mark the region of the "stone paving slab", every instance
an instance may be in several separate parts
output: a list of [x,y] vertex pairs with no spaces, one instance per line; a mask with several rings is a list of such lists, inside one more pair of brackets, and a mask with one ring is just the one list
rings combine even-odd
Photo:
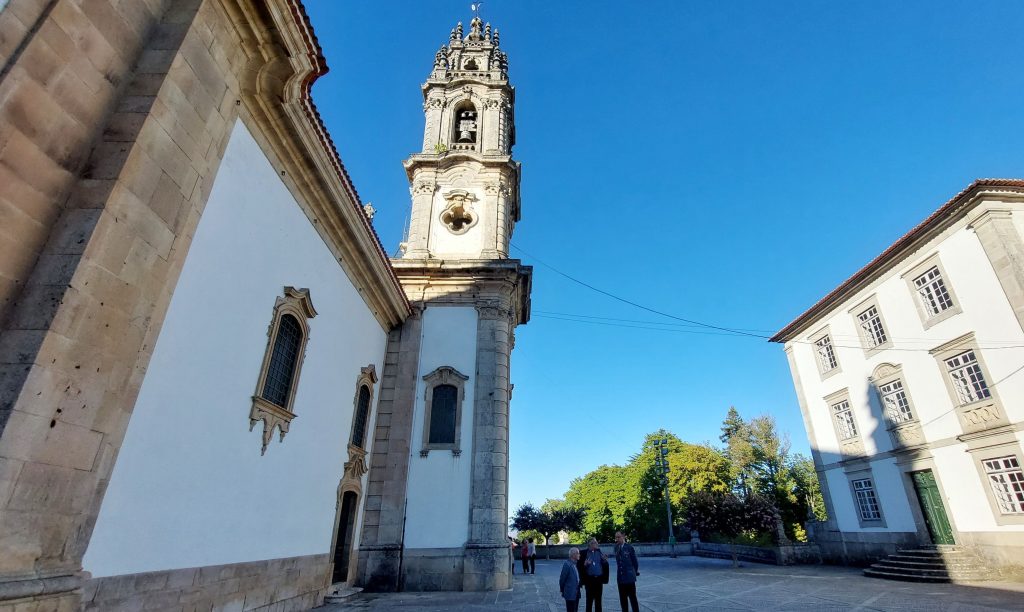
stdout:
[[[732,568],[731,561],[693,557],[674,558],[642,558],[638,594],[643,612],[733,610],[814,611],[919,611],[926,612],[1015,611],[1024,612],[1024,584],[997,582],[965,584],[927,584],[898,582],[865,577],[859,569],[828,566],[776,566],[742,563],[740,568]],[[556,587],[562,560],[538,560],[536,575],[515,574],[513,589],[501,592],[479,593],[444,592],[436,593],[361,594],[344,603],[318,608],[321,612],[397,610],[403,612],[486,612],[501,611],[558,612],[565,609]],[[604,586],[603,608],[610,612],[619,610],[616,586]]]

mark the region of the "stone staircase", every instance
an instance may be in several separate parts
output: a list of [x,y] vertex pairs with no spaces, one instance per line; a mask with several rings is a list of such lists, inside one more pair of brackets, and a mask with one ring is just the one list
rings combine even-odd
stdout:
[[886,579],[919,582],[946,583],[951,582],[996,580],[1000,578],[998,571],[989,567],[983,560],[970,550],[959,546],[939,545],[941,546],[922,546],[912,549],[902,550],[874,564],[863,571],[866,576]]

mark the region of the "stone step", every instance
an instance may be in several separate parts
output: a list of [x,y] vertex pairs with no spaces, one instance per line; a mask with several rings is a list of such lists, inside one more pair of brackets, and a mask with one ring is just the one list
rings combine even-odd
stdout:
[[873,568],[868,568],[863,571],[864,575],[871,577],[895,580],[915,582],[944,583],[953,581],[948,575],[944,576],[922,576],[915,574],[899,572],[890,572],[878,570]]
[[909,566],[914,566],[918,565],[923,566],[958,567],[975,567],[979,565],[979,561],[974,559],[952,560],[935,559],[919,557],[910,557],[897,555],[893,555],[883,560],[895,564],[905,564]]

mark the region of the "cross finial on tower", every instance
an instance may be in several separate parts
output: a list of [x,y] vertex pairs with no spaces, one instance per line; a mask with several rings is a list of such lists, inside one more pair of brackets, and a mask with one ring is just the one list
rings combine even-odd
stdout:
[[483,3],[484,2],[477,2],[471,4],[471,10],[473,11],[476,18],[479,18],[480,14],[480,9]]

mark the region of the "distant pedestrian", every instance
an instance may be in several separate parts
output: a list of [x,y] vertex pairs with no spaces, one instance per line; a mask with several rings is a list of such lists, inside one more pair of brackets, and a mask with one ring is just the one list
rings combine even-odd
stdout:
[[586,612],[602,612],[602,603],[603,585],[609,581],[609,566],[606,555],[602,553],[596,538],[591,538],[588,543],[588,549],[583,555],[577,567],[582,567],[583,581],[586,591]]
[[523,567],[523,573],[525,574],[529,573],[529,547],[527,539],[524,538],[521,543],[520,551],[522,567]]
[[574,547],[569,550],[569,559],[565,561],[562,567],[559,580],[559,588],[562,596],[565,601],[567,612],[577,612],[579,603],[580,591],[580,576],[577,568],[577,564],[580,558],[580,552],[578,548]]
[[615,535],[615,557],[617,565],[617,583],[621,612],[629,612],[628,608],[631,604],[633,612],[640,612],[636,590],[636,580],[639,575],[637,558],[634,548],[625,539],[623,531],[617,531]]
[[531,574],[535,574],[536,560],[536,549],[533,537],[528,539],[528,545],[529,558],[530,572]]
[[510,554],[511,572],[513,576],[515,573],[515,561],[514,556],[518,547],[518,545],[512,536],[507,536],[510,544]]

